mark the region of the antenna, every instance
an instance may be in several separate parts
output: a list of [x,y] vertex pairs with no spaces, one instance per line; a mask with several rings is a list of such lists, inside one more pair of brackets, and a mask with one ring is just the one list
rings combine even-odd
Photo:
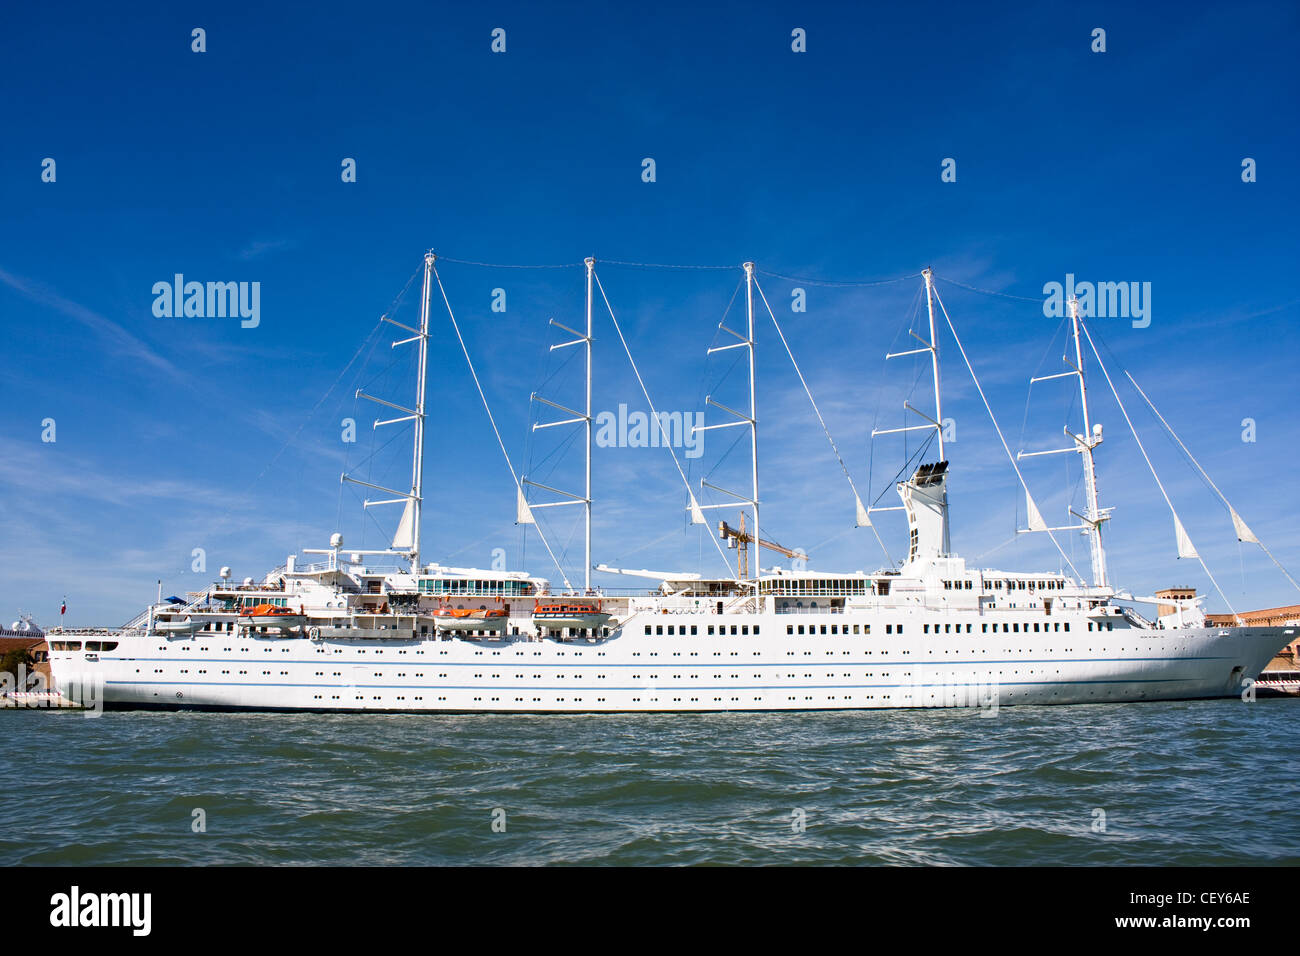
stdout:
[[567,500],[527,504],[530,509],[582,504],[584,508],[585,529],[584,592],[591,593],[591,529],[592,507],[591,479],[592,449],[592,323],[594,258],[589,257],[584,260],[586,268],[586,329],[585,334],[551,319],[550,324],[578,337],[572,340],[550,346],[550,352],[582,344],[585,350],[585,412],[579,412],[533,393],[532,399],[554,408],[570,417],[555,421],[534,423],[533,430],[580,423],[585,425],[585,476],[584,495],[580,496],[523,478],[522,483],[560,495]]

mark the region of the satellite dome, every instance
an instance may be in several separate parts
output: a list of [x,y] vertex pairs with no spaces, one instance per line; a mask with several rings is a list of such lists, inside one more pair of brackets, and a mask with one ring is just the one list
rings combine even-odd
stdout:
[[342,547],[344,539],[341,533],[336,532],[330,536],[330,546],[335,549],[338,549]]

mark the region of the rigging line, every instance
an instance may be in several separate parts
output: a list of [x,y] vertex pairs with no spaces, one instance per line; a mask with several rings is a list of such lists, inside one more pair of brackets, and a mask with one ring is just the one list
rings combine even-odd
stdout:
[[[741,358],[740,354],[732,358],[732,363],[714,385],[710,386],[708,380],[708,364],[707,359],[700,377],[700,387],[696,394],[695,409],[705,409],[705,398],[714,392],[730,375]],[[717,342],[721,329],[727,318],[744,283],[743,275],[737,282],[730,299],[719,322],[719,328],[715,329],[713,342]],[[690,462],[687,469],[688,473],[694,471],[694,463]]]
[[[695,500],[688,481],[675,453],[672,448],[669,437],[664,431],[663,421],[660,419],[627,343],[599,277],[593,269],[592,274],[600,291],[610,317],[643,394],[650,409],[653,419],[663,435],[664,446],[669,452],[675,467],[687,490],[691,501]],[[734,575],[732,568],[715,536],[709,535],[729,573]]]
[[896,473],[893,479],[888,483],[871,503],[872,508],[891,490],[891,486],[896,486],[900,479],[912,470],[911,463],[922,458],[933,442],[937,433],[932,431],[922,442],[918,448],[905,459],[904,463]]
[[[746,436],[742,433],[737,436],[722,454],[717,458],[712,467],[704,471],[703,477],[708,478],[716,475],[721,467],[736,448],[739,443],[744,440]],[[716,499],[709,498],[711,501]]]
[[981,294],[997,296],[1014,300],[1033,302],[1041,305],[1043,301],[1041,298],[1028,297],[1005,293],[992,290],[988,290],[968,285],[945,275],[941,277],[945,280],[944,281],[971,291]]
[[628,551],[622,552],[613,558],[613,563],[620,565],[629,557],[656,545],[672,536],[680,534],[682,530],[675,528],[671,528],[670,530],[649,542],[646,542]]
[[512,264],[490,263],[458,259],[439,255],[438,259],[445,262],[478,267],[509,269],[570,269],[584,265],[580,262],[555,264]]
[[869,287],[889,284],[919,277],[919,273],[884,279],[874,280],[828,280],[809,277],[790,276],[762,269],[755,268],[755,273],[778,279],[797,282],[826,287]]
[[603,265],[630,267],[667,269],[676,270],[703,270],[710,271],[731,270],[738,267],[734,265],[695,265],[648,263],[613,260],[609,259],[599,259],[598,261]]
[[[1144,391],[1137,383],[1129,372],[1125,369],[1125,374],[1157,418],[1177,443],[1208,484],[1228,508],[1231,513],[1235,514],[1235,510],[1224,494],[1220,490],[1170,425],[1156,408]],[[1280,563],[1256,536],[1256,542],[1293,586],[1300,590],[1300,586]]]
[[[1109,387],[1143,457],[1165,501],[1176,521],[1181,527],[1181,522],[1161,481],[1132,422],[1095,344],[1088,328],[1080,317],[1079,325],[1087,338]],[[1206,574],[1239,625],[1244,623],[1218,584],[1202,557],[1197,552],[1196,557]]]
[[[955,327],[937,290],[934,290],[935,299],[939,304],[947,324],[989,416],[1000,442],[1017,477],[1027,496],[1031,494],[1029,488],[1007,443],[962,343],[956,332]],[[1075,567],[1051,530],[1045,530],[1046,533],[1070,568],[1080,581],[1086,580]]]
[[415,278],[422,273],[423,267],[421,264],[412,274],[403,288],[394,299],[390,305],[390,313],[396,312]]
[[[860,496],[845,462],[814,399],[813,395],[785,337],[782,329],[759,283],[755,279],[755,285],[766,308],[795,371],[800,381],[837,460],[853,493],[858,513],[866,514]],[[871,528],[888,560],[889,555],[878,533],[868,519],[867,526]]]
[[[283,443],[245,490],[246,495],[265,476],[281,455],[297,438],[319,409],[332,394],[359,356],[363,352],[383,323],[382,317],[370,331],[331,385],[305,416],[293,434]],[[235,508],[233,503],[215,523],[218,526],[229,518]]]
[[[888,357],[882,357],[879,378],[880,384],[877,390],[877,402],[872,423],[872,433],[869,440],[868,473],[868,481],[869,495],[874,486],[874,432],[879,423],[884,396],[886,376],[885,370],[888,365]],[[890,351],[902,336],[905,328],[909,328],[919,312],[920,296],[924,287],[920,286],[916,289],[909,312],[913,316],[906,324],[898,326],[890,345]],[[871,503],[872,508],[882,498],[888,489],[888,486]],[[905,469],[907,467],[906,448],[906,432],[904,438]],[[891,566],[898,566],[890,556]],[[928,447],[928,441],[923,447]],[[894,481],[898,481],[896,475]]]
[[[518,495],[523,496],[522,486],[511,461],[482,388],[450,303],[436,268],[432,270],[440,292],[475,385],[509,470]],[[562,567],[556,558],[540,526],[535,525],[539,536],[560,573],[566,589],[571,589],[571,585]]]

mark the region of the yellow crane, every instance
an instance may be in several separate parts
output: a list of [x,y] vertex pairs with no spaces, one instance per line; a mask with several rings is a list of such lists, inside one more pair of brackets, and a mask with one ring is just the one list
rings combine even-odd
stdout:
[[805,553],[793,551],[771,541],[757,538],[746,530],[746,513],[741,511],[739,529],[732,528],[724,521],[719,522],[719,537],[727,542],[728,548],[735,548],[738,553],[739,579],[748,579],[748,546],[752,543],[756,545],[756,560],[761,571],[760,548],[766,548],[789,558],[807,558]]

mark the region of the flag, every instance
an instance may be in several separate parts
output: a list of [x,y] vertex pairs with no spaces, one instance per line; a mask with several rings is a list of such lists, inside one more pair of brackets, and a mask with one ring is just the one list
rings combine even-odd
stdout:
[[66,612],[66,598],[61,605],[60,614],[62,617]]

